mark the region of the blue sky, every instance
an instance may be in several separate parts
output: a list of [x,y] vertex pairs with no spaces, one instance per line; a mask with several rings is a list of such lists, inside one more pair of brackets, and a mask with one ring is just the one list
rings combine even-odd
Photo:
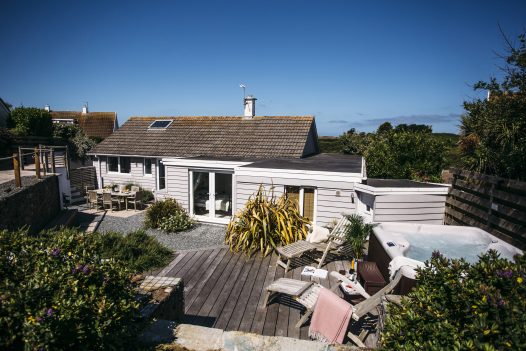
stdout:
[[14,105],[43,107],[47,103],[55,110],[80,110],[86,100],[91,111],[117,111],[121,125],[131,115],[240,115],[242,111],[242,91],[238,84],[246,84],[247,92],[258,97],[256,110],[258,115],[315,115],[319,135],[338,135],[352,127],[365,131],[374,130],[381,122],[432,124],[435,131],[456,132],[463,101],[479,96],[469,85],[498,73],[499,60],[496,53],[504,51],[504,43],[497,24],[513,39],[526,29],[526,1],[307,1],[270,1],[29,1],[19,0],[3,3],[0,25],[0,97]]

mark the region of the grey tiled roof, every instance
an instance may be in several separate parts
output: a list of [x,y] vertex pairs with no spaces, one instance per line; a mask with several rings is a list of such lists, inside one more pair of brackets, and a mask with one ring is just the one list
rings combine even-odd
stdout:
[[[95,147],[90,154],[109,155],[122,155],[184,157],[206,156],[213,157],[234,157],[251,159],[274,158],[298,158],[305,156],[304,151],[310,132],[317,138],[314,120],[313,116],[281,116],[265,117],[246,119],[239,117],[132,117],[110,136]],[[172,119],[173,123],[165,130],[149,130],[148,127],[154,120]]]

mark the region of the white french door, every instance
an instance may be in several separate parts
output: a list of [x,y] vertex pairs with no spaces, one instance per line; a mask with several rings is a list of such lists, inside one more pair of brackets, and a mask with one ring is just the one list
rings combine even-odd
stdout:
[[232,197],[233,181],[233,174],[222,171],[196,170],[192,170],[189,175],[190,179],[190,213],[195,216],[198,220],[219,223],[228,223],[232,215],[233,201]]

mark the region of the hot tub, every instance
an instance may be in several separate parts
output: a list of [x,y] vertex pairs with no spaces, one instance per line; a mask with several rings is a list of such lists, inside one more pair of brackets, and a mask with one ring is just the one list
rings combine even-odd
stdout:
[[[432,252],[437,250],[449,258],[463,258],[472,263],[479,261],[477,256],[491,249],[498,251],[502,257],[512,260],[514,255],[523,253],[522,251],[481,229],[474,227],[440,225],[407,223],[397,223],[391,222],[379,224],[375,227],[369,241],[368,260],[376,262],[386,282],[389,278],[389,262],[394,258],[402,255],[422,262],[430,259]],[[415,285],[414,276],[414,270],[404,266],[402,272],[404,277],[399,287],[395,293],[406,293]]]

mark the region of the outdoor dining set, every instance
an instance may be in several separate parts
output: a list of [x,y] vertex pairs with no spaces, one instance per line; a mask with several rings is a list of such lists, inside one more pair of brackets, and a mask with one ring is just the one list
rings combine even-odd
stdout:
[[142,205],[142,202],[140,196],[140,188],[137,186],[132,186],[128,191],[123,185],[117,190],[112,188],[94,189],[95,188],[89,189],[86,186],[86,204],[91,209],[105,209],[107,208],[112,211],[115,207],[119,210],[123,210],[123,206],[127,211],[129,204],[133,204],[135,210],[140,209]]

